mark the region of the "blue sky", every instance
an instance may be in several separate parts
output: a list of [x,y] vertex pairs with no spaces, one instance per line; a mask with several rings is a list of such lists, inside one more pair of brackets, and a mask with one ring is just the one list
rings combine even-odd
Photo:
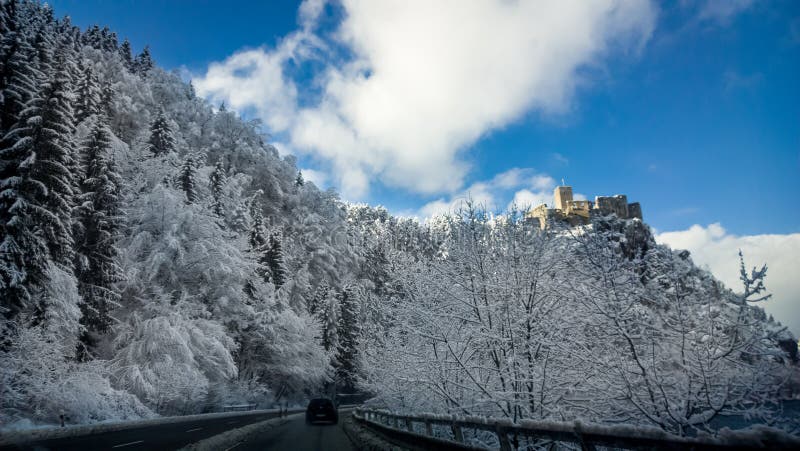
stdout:
[[646,222],[662,233],[660,240],[692,250],[698,263],[708,265],[722,280],[735,282],[735,249],[745,247],[757,262],[771,261],[773,289],[785,294],[781,317],[800,332],[795,262],[800,244],[800,1],[715,0],[667,2],[621,1],[574,2],[401,2],[392,6],[379,1],[346,0],[328,5],[323,0],[262,2],[58,0],[51,2],[58,16],[69,14],[77,25],[106,24],[140,50],[147,43],[161,67],[181,70],[212,103],[224,101],[246,116],[261,118],[280,151],[295,154],[308,179],[339,189],[345,199],[385,205],[395,213],[423,216],[448,209],[466,195],[501,210],[514,199],[524,203],[548,202],[553,185],[563,178],[586,197],[623,193],[642,204]]

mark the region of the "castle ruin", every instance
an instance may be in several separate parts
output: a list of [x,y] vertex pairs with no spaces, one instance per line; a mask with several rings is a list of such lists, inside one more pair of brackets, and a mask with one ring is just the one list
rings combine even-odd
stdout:
[[542,229],[546,228],[548,224],[555,221],[565,223],[571,226],[587,224],[593,216],[604,216],[613,214],[622,219],[631,219],[635,218],[642,219],[642,211],[639,202],[627,203],[627,195],[601,196],[596,196],[594,202],[586,200],[573,200],[572,186],[557,186],[554,191],[555,208],[548,208],[547,204],[540,205],[530,211],[526,217],[538,220]]

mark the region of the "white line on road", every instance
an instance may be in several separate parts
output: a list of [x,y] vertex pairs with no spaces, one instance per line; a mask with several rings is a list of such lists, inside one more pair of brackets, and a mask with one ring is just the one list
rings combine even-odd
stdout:
[[203,429],[201,426],[200,428],[196,428],[185,431],[188,432],[186,433],[191,432],[198,431]]
[[242,443],[244,443],[241,441],[239,442],[238,442],[232,446],[228,448],[225,450],[223,451],[229,451],[236,447]]
[[121,444],[113,446],[112,448],[119,448],[127,446],[136,444],[143,443],[143,440],[138,440],[140,441],[137,441]]

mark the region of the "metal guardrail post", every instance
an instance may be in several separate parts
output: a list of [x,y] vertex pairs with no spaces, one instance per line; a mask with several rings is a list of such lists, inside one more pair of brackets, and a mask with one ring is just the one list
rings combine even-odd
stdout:
[[405,425],[407,430],[411,432],[414,432],[411,419],[409,418],[405,418]]
[[458,423],[454,421],[451,425],[451,428],[454,435],[456,441],[460,443],[464,443],[464,441],[463,432],[461,427]]
[[426,418],[424,421],[425,425],[426,434],[429,436],[433,436],[432,424],[430,420],[431,419]]
[[499,442],[501,451],[512,451],[511,445],[508,438],[508,430],[501,425],[497,425],[495,430]]
[[574,428],[574,432],[581,447],[582,451],[594,451],[596,450],[595,446],[591,443],[585,441],[583,436],[582,429],[580,423],[576,423]]

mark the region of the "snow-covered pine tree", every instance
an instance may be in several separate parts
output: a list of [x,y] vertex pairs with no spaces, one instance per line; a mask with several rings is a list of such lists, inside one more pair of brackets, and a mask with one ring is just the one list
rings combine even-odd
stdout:
[[264,228],[264,221],[263,216],[258,209],[254,209],[252,216],[252,224],[250,230],[248,241],[251,251],[259,251],[267,244],[268,240]]
[[184,192],[186,196],[186,202],[190,204],[196,202],[198,198],[197,187],[196,183],[197,171],[196,165],[194,157],[190,154],[185,159],[183,164],[182,164],[178,179],[179,186]]
[[[16,25],[13,19],[15,15],[16,1],[2,1],[0,4],[0,83],[2,83],[2,74],[4,74],[4,67],[7,59],[12,49],[12,45],[16,36]],[[2,92],[2,84],[0,84],[0,95]],[[2,99],[0,96],[0,103],[2,103]]]
[[319,311],[324,308],[324,304],[330,295],[332,290],[326,281],[322,281],[316,289],[313,296],[309,300],[307,306],[307,310],[311,316],[316,316]]
[[123,64],[129,71],[133,71],[133,62],[132,49],[129,40],[126,38],[122,43],[119,48],[119,52],[122,58]]
[[72,99],[65,77],[65,71],[59,69],[43,87],[42,94],[30,100],[23,112],[17,127],[10,133],[16,141],[14,145],[24,157],[18,161],[18,177],[30,177],[30,183],[40,184],[40,188],[31,190],[31,194],[37,198],[36,203],[42,207],[46,213],[37,218],[39,228],[48,247],[50,256],[54,262],[68,268],[71,267],[74,249],[71,231],[71,213],[75,182],[69,168],[73,165],[74,147],[73,136],[74,122],[71,105]]
[[120,295],[113,286],[122,279],[122,272],[116,261],[117,253],[115,241],[121,225],[119,191],[120,178],[110,157],[112,137],[105,123],[99,121],[93,128],[83,143],[82,171],[83,175],[80,185],[81,190],[75,211],[76,221],[76,250],[77,255],[75,267],[79,291],[83,300],[80,306],[82,314],[81,323],[85,328],[81,341],[82,345],[78,350],[79,359],[83,360],[88,358],[94,343],[94,333],[107,333],[113,322],[110,312],[119,303]]
[[101,50],[108,52],[113,52],[119,49],[119,45],[118,39],[116,33],[112,31],[106,26],[101,31]]
[[[36,52],[23,32],[15,32],[2,37],[3,54],[3,62],[0,71],[0,140],[5,140],[6,133],[17,123],[21,112],[30,99],[38,92],[39,84],[42,75],[36,66],[31,64]],[[15,14],[16,8],[7,8],[8,14]],[[15,16],[12,16],[11,24],[15,23]]]
[[83,36],[82,43],[99,50],[100,48],[100,30],[99,26],[95,24],[87,29]]
[[224,217],[223,192],[227,177],[225,169],[222,160],[218,160],[213,171],[210,176],[210,188],[213,199],[212,211],[219,217]]
[[270,280],[277,289],[281,287],[286,282],[287,274],[280,237],[273,233],[269,239],[269,246],[263,254],[263,262],[268,266],[270,275]]
[[77,99],[75,113],[75,118],[77,122],[81,122],[90,116],[101,112],[101,90],[97,79],[93,72],[91,66],[81,64],[79,69],[80,77],[77,88]]
[[134,70],[136,73],[142,76],[146,76],[147,72],[153,69],[154,65],[152,58],[150,53],[149,46],[145,46],[141,53],[136,57],[133,64]]
[[44,86],[42,95],[36,95],[28,101],[20,119],[5,137],[0,157],[2,164],[2,180],[0,184],[0,219],[3,239],[0,252],[4,309],[8,318],[12,318],[29,305],[33,288],[40,288],[44,281],[49,257],[63,266],[71,265],[73,246],[70,225],[70,214],[73,181],[67,168],[70,164],[72,120],[68,97],[62,79],[55,77]]
[[338,345],[336,359],[338,363],[337,372],[338,385],[346,390],[355,390],[358,374],[358,348],[361,335],[360,308],[355,288],[351,285],[347,285],[338,293],[340,314],[337,333],[338,339]]
[[34,55],[33,61],[28,63],[38,68],[40,74],[39,83],[44,83],[53,75],[54,65],[54,59],[55,44],[50,24],[44,23],[35,36],[33,41]]
[[110,82],[106,82],[102,84],[100,91],[100,101],[98,106],[101,113],[107,117],[111,117],[114,101],[116,94],[114,87]]
[[298,171],[297,176],[295,180],[295,186],[299,187],[303,186],[305,182],[302,173],[302,171]]
[[[59,62],[59,67],[44,87],[39,112],[35,105],[28,120],[33,122],[32,135],[36,157],[31,169],[32,175],[42,182],[47,191],[47,208],[55,216],[43,224],[43,228],[53,262],[67,268],[71,268],[74,255],[74,246],[71,228],[72,214],[76,184],[74,176],[76,149],[73,136],[74,130],[74,120],[72,108],[73,97],[68,82],[68,70],[66,62]],[[38,124],[35,115],[39,115]]]
[[160,110],[155,120],[150,127],[151,133],[148,143],[150,151],[155,155],[158,156],[166,155],[176,150],[176,142],[168,120],[163,110]]
[[340,313],[340,307],[337,297],[332,294],[331,290],[327,290],[325,298],[321,300],[320,307],[315,316],[319,323],[321,331],[320,341],[322,346],[326,351],[331,353],[332,363],[336,366],[336,355],[339,343],[338,333]]

